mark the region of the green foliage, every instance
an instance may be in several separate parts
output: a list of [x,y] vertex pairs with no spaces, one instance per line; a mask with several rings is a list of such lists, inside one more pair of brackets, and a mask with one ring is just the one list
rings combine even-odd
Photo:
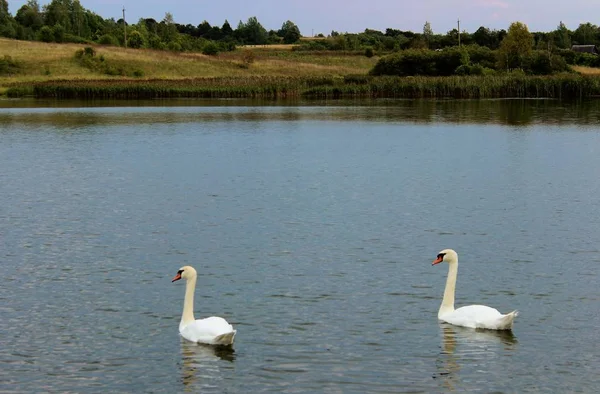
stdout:
[[18,73],[20,68],[20,64],[16,61],[9,55],[4,55],[0,60],[0,76],[8,76],[13,75]]
[[373,57],[375,55],[374,51],[372,47],[367,47],[365,50],[365,56],[369,58]]
[[180,52],[182,49],[181,43],[174,41],[168,43],[167,48],[171,51],[176,52]]
[[558,26],[556,30],[552,32],[552,36],[554,45],[559,48],[564,49],[571,49],[571,33],[564,23],[561,21]]
[[116,64],[112,64],[106,60],[104,56],[97,56],[95,50],[91,47],[86,47],[86,48],[76,51],[74,56],[77,62],[83,67],[95,72],[113,76],[129,76],[140,77],[144,75],[143,70],[137,69],[131,70],[126,67]]
[[246,23],[240,22],[234,34],[239,41],[245,44],[252,45],[262,45],[267,43],[267,32],[265,28],[259,23],[256,17],[250,17]]
[[301,38],[301,34],[299,29],[297,25],[292,22],[288,20],[288,21],[284,22],[280,30],[278,30],[277,35],[283,38],[283,43],[288,44],[292,44],[297,42]]
[[419,49],[407,50],[391,55],[386,56],[380,59],[369,74],[378,75],[413,76],[417,75],[434,76],[444,76],[452,75],[459,66],[468,63],[469,57],[467,52],[456,47],[438,51],[425,50]]
[[52,29],[52,34],[55,42],[60,43],[64,42],[65,34],[65,29],[62,25],[58,24],[56,24]]
[[524,59],[524,65],[525,63],[524,71],[529,74],[540,75],[547,75],[555,73],[567,71],[568,67],[566,61],[561,57],[557,55],[550,55],[547,51],[538,50],[534,51]]
[[510,70],[516,68],[524,68],[525,64],[524,63],[526,57],[530,55],[533,47],[533,38],[526,25],[520,22],[515,22],[510,25],[506,36],[501,43],[497,56],[498,60],[497,68]]
[[456,68],[455,73],[457,75],[464,76],[468,75],[475,76],[480,76],[491,75],[495,74],[495,70],[491,69],[492,68],[485,67],[480,64],[474,64],[472,65],[464,64]]
[[205,55],[214,56],[218,55],[219,51],[219,46],[215,43],[216,42],[210,41],[203,47],[202,52]]
[[145,40],[143,36],[139,31],[135,30],[134,30],[129,33],[128,38],[128,47],[137,49],[145,47]]
[[54,39],[54,34],[52,29],[48,26],[44,26],[39,30],[38,35],[38,39],[43,42],[52,42]]
[[[521,69],[514,72],[482,76],[421,77],[404,78],[398,77],[371,77],[364,79],[325,77],[234,77],[189,79],[177,81],[141,80],[51,81],[32,84],[25,89],[21,87],[11,87],[7,92],[7,96],[31,94],[39,98],[106,98],[135,99],[170,97],[252,98],[305,97],[338,98],[345,97],[402,98],[486,98],[507,97],[524,98],[529,97],[582,98],[600,95],[600,78],[563,73],[555,76],[527,76]],[[115,67],[114,72],[118,73],[119,69]]]
[[106,45],[117,46],[119,45],[118,39],[112,35],[110,34],[104,34],[98,39],[98,43],[102,45]]
[[30,0],[27,4],[22,6],[17,12],[15,16],[15,21],[22,26],[26,28],[31,28],[34,32],[39,30],[43,25],[43,19],[38,2],[35,0]]

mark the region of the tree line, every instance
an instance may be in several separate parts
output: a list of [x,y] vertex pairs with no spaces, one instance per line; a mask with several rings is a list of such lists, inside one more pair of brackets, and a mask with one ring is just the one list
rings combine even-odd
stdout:
[[[7,0],[0,0],[0,36],[24,40],[110,44],[128,47],[193,51],[201,49],[211,41],[228,50],[237,45],[258,45],[282,43],[297,43],[301,37],[300,29],[291,21],[285,21],[280,30],[266,30],[255,16],[244,22],[240,21],[234,29],[227,20],[220,26],[203,21],[196,26],[191,24],[182,25],[175,22],[173,16],[168,12],[160,22],[150,18],[142,18],[134,24],[127,23],[122,19],[104,18],[82,6],[79,0],[53,0],[42,7],[37,0],[30,0],[18,10],[14,16],[9,13]],[[426,48],[435,50],[457,45],[459,41],[463,45],[474,44],[496,50],[508,32],[503,29],[492,30],[482,26],[472,33],[453,29],[444,34],[434,34],[430,24],[426,22],[421,33],[388,28],[384,31],[368,29],[360,33],[341,33],[334,31],[326,36],[319,34],[320,40],[306,42],[303,49],[354,50],[370,47],[379,51]],[[573,44],[591,44],[600,46],[600,28],[590,23],[582,23],[572,32],[561,21],[556,29],[550,32],[533,32],[533,49],[568,49]]]
[[50,42],[96,43],[98,44],[178,51],[214,51],[235,49],[236,45],[258,45],[278,43],[296,43],[301,37],[299,28],[291,21],[285,21],[280,29],[267,31],[254,16],[244,22],[240,21],[234,29],[226,19],[221,26],[211,26],[206,20],[196,26],[190,24],[182,25],[175,22],[172,14],[167,13],[161,22],[151,18],[143,18],[133,24],[127,23],[123,18],[116,20],[112,18],[106,19],[83,7],[79,0],[53,0],[42,7],[37,0],[30,0],[18,10],[14,16],[9,13],[8,0],[0,0],[0,36],[22,40]]

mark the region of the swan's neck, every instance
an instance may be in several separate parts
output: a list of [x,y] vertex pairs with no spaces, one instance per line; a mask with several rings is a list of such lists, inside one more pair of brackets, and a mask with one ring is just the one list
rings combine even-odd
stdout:
[[438,317],[450,312],[454,312],[455,289],[457,277],[458,266],[458,262],[448,263],[449,269],[444,293],[442,303],[438,312]]
[[188,280],[187,279],[183,311],[182,315],[181,324],[188,324],[196,320],[193,313],[194,299],[194,295],[196,282],[196,278],[192,278]]

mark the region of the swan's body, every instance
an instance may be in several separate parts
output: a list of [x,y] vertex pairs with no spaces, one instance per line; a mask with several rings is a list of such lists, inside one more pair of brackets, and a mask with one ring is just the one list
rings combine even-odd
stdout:
[[223,318],[214,316],[203,319],[195,319],[193,313],[194,294],[197,275],[196,270],[190,266],[186,266],[181,268],[171,282],[186,278],[186,287],[183,312],[179,327],[179,331],[182,337],[191,342],[202,343],[212,345],[232,345],[236,332],[231,325]]
[[447,280],[442,303],[438,312],[438,319],[447,323],[459,326],[474,328],[498,330],[512,330],[514,319],[518,314],[517,310],[506,314],[501,314],[497,309],[482,305],[472,305],[454,309],[455,288],[456,284],[458,267],[458,257],[456,252],[451,249],[445,249],[439,253],[436,260],[434,260],[433,265],[437,264],[443,261],[448,263],[449,269]]

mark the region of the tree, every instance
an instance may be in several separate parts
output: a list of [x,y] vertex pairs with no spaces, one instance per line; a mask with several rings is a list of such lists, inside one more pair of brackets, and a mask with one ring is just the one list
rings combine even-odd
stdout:
[[571,33],[564,23],[561,20],[557,29],[553,32],[554,40],[555,45],[559,48],[566,49],[571,49]]
[[39,30],[43,25],[43,20],[42,16],[40,12],[40,8],[39,3],[35,0],[29,0],[27,4],[22,6],[17,12],[15,19],[19,24],[25,27],[28,27],[35,31]]
[[240,21],[236,30],[235,35],[238,40],[245,44],[256,45],[262,45],[267,43],[267,32],[265,28],[259,23],[256,17],[250,17],[246,23]]
[[166,44],[173,42],[177,42],[179,34],[176,26],[174,22],[173,15],[167,11],[164,18],[158,26],[158,34],[163,42],[168,43]]
[[211,26],[210,23],[205,20],[197,26],[197,36],[201,37],[205,35],[211,30]]
[[8,7],[8,2],[5,0],[0,0],[0,36],[4,36],[7,37],[12,38],[16,36],[16,22],[12,16],[9,12]]
[[278,30],[277,35],[283,38],[283,42],[286,44],[292,44],[297,42],[301,38],[301,34],[299,29],[297,25],[292,22],[288,20],[288,21],[284,22],[280,30]]
[[143,48],[145,45],[145,39],[143,35],[139,31],[135,30],[132,30],[128,35],[128,47],[133,48]]
[[431,41],[432,38],[434,34],[432,28],[431,29],[431,24],[427,21],[426,21],[423,27],[423,36],[426,42],[428,47],[430,47]]
[[225,20],[225,21],[221,28],[221,32],[225,37],[233,35],[233,30],[227,20]]
[[523,68],[523,60],[531,53],[533,45],[533,38],[526,25],[520,22],[513,22],[509,28],[506,36],[502,41],[498,53],[498,69],[504,69]]
[[591,44],[597,45],[598,43],[599,30],[597,26],[590,23],[581,23],[578,27],[573,33],[573,41],[580,45]]

